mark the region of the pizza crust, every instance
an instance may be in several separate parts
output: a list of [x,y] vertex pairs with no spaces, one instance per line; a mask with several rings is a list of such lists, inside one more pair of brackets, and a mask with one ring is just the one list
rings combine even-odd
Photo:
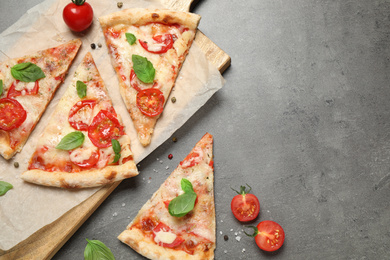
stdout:
[[101,169],[87,170],[73,173],[63,172],[49,172],[37,169],[26,171],[21,176],[22,179],[29,182],[46,186],[58,187],[67,189],[97,187],[118,181],[138,175],[138,171],[134,162],[135,161],[129,161],[122,165],[108,166]]
[[108,27],[118,25],[116,24],[133,25],[143,25],[147,23],[154,22],[158,22],[168,24],[172,24],[176,23],[185,25],[187,27],[191,30],[195,30],[197,28],[200,18],[200,16],[196,14],[176,11],[166,9],[152,9],[134,8],[132,9],[128,9],[110,14],[99,18],[103,30]]

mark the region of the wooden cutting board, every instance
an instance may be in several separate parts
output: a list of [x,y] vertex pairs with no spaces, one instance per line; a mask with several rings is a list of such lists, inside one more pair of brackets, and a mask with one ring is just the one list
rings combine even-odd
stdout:
[[[113,184],[105,186],[83,202],[66,213],[54,222],[44,227],[36,232],[27,239],[21,242],[12,248],[6,251],[0,250],[0,259],[27,259],[51,259],[55,254],[78,229],[91,215],[121,182],[118,182]],[[195,40],[206,55],[207,59],[217,67],[222,74],[230,65],[231,59],[225,52],[216,45],[200,31],[198,29]],[[188,11],[195,0],[160,0],[168,8],[183,11]]]

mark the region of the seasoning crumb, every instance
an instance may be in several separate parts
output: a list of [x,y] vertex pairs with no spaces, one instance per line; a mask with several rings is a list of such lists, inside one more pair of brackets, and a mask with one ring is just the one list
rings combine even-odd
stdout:
[[19,163],[18,162],[14,162],[14,167],[17,168],[19,167]]
[[175,137],[173,137],[172,140],[173,142],[177,142],[177,138]]
[[91,46],[92,49],[96,49],[96,44],[94,43],[92,43]]
[[174,97],[172,97],[171,100],[172,103],[175,103],[176,102],[176,98]]
[[238,235],[235,239],[239,242],[241,239],[240,235],[239,237]]
[[223,233],[221,230],[220,232],[221,236]]
[[243,247],[242,252],[245,252],[247,250],[244,248]]
[[113,213],[113,217],[116,217],[118,214],[119,213],[115,212]]
[[224,250],[225,255],[227,252],[227,250]]
[[102,44],[100,43],[98,43],[98,47],[101,48],[102,46]]
[[124,203],[122,203],[122,207],[123,207],[127,204]]
[[118,8],[122,8],[123,6],[123,2],[117,2],[117,6]]
[[224,240],[227,241],[228,241],[229,238],[228,235],[224,235]]

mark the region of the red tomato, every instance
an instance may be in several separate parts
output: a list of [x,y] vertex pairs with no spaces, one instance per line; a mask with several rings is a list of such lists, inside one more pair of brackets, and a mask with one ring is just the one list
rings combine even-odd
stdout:
[[138,92],[137,95],[137,106],[144,115],[151,117],[157,116],[163,112],[163,110],[165,99],[163,93],[159,90],[154,88],[150,88],[148,89],[144,89]]
[[[157,243],[161,246],[170,248],[174,248],[178,246],[185,241],[184,240],[181,236],[179,236],[177,235],[175,239],[172,243],[168,244],[161,242]],[[171,230],[168,226],[161,222],[153,229],[153,237],[155,237],[157,233],[161,231],[166,232],[171,232]]]
[[81,161],[77,160],[77,157],[82,156],[87,152],[88,152],[86,148],[78,148],[70,152],[70,159],[72,162],[73,163],[80,167],[85,168],[90,168],[94,166],[99,160],[100,156],[99,149],[95,148],[91,153],[90,157],[86,159]]
[[9,131],[18,127],[26,120],[27,114],[23,107],[17,100],[8,98],[3,98],[1,99],[0,100],[0,129],[4,130]]
[[197,147],[194,150],[194,151],[187,155],[187,156],[184,160],[180,162],[181,167],[183,168],[187,168],[192,167],[200,163],[203,159],[203,151],[201,148]]
[[[245,186],[241,186],[240,192],[236,191],[239,194],[234,197],[233,198],[231,202],[231,208],[232,212],[236,218],[240,221],[245,222],[254,220],[258,215],[260,210],[260,204],[258,199],[255,195],[251,194],[247,194],[251,191],[251,187],[247,192]],[[249,184],[248,187],[250,187]]]
[[258,227],[248,226],[254,229],[254,233],[250,235],[245,232],[246,235],[253,237],[255,237],[256,244],[260,247],[259,248],[265,251],[269,251],[269,252],[278,250],[284,243],[285,235],[283,228],[277,223],[269,220],[266,220],[259,223],[257,226]]
[[70,124],[74,129],[82,131],[87,131],[90,121],[90,119],[92,116],[93,109],[96,104],[96,100],[81,100],[83,101],[78,101],[70,110],[68,118],[68,120]]
[[21,84],[28,84],[30,83],[21,82],[18,80],[14,81],[8,91],[7,96],[8,98],[12,98],[23,95],[33,95],[38,94],[39,86],[38,80],[36,81],[34,87],[30,90],[29,90],[25,87],[24,89],[20,90],[16,90],[16,85]]
[[72,30],[76,32],[80,32],[85,30],[92,24],[93,18],[93,10],[90,4],[86,3],[85,0],[72,0],[72,2],[65,6],[64,10],[63,11],[63,18],[68,27]]
[[[148,42],[140,40],[139,41],[139,42],[144,49],[151,53],[157,54],[161,54],[166,52],[170,49],[172,48],[174,42],[172,34],[165,34],[163,35],[158,35],[153,37],[153,39],[155,42],[150,45],[151,47],[148,46]],[[158,47],[155,49],[152,48],[152,47],[155,43]]]
[[118,120],[115,115],[107,110],[101,110],[94,118],[91,124],[88,128],[88,136],[93,144],[97,147],[102,148],[108,147],[112,145],[111,140],[113,139],[117,139],[124,134],[123,127]]

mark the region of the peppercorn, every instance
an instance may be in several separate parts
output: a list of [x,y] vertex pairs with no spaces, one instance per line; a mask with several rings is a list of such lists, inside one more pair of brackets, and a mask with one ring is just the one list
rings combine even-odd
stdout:
[[224,240],[227,241],[228,241],[229,237],[228,239],[228,235],[224,235]]
[[177,138],[175,137],[173,137],[172,140],[173,142],[177,142]]
[[172,97],[171,100],[172,103],[175,103],[176,102],[176,98],[174,97]]
[[173,157],[172,153],[171,155],[170,153],[168,156],[168,159],[172,159]]
[[117,6],[118,8],[122,8],[123,6],[123,2],[117,2]]
[[14,162],[14,167],[17,168],[19,167],[19,163],[18,162]]
[[96,44],[94,43],[92,43],[91,46],[92,49],[95,49],[96,48]]

